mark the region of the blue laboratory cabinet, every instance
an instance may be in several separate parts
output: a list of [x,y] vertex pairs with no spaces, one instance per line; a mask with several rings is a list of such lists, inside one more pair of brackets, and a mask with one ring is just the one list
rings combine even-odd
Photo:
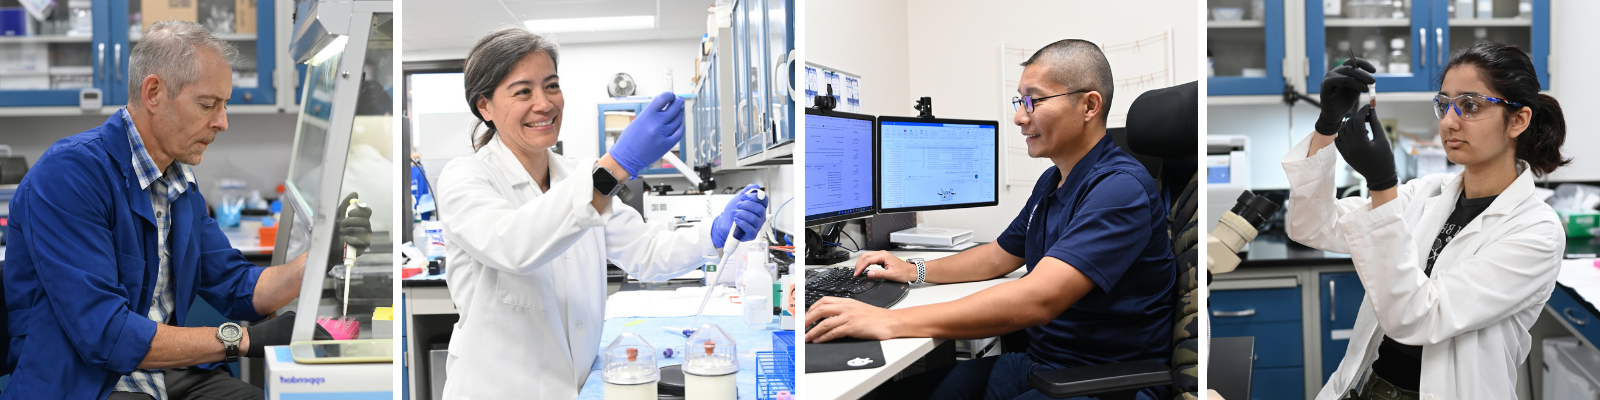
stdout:
[[[1256,9],[1250,0],[1207,0],[1207,53],[1209,73],[1207,79],[1208,95],[1257,95],[1282,93],[1285,85],[1282,68],[1285,55],[1285,27],[1282,1],[1260,0],[1262,8]],[[1227,10],[1239,10],[1237,19]]]
[[1252,370],[1251,399],[1267,400],[1301,398],[1305,396],[1304,340],[1302,323],[1301,288],[1296,286],[1227,290],[1211,290],[1208,307],[1212,337],[1255,337],[1255,360]]
[[[56,1],[57,9],[28,36],[0,36],[0,60],[27,60],[0,65],[0,107],[78,107],[80,89],[95,88],[101,90],[104,107],[127,105],[129,81],[139,79],[128,75],[129,52],[141,37],[140,1],[93,0],[88,10],[72,10],[65,1]],[[235,79],[230,104],[274,104],[276,99],[272,78],[276,60],[275,9],[274,2],[287,0],[248,0],[241,3],[255,5],[256,32],[247,34],[219,33],[214,35],[238,47],[243,61],[234,67]],[[73,14],[85,12],[90,16],[84,22],[91,31],[71,30]]]
[[768,150],[783,148],[788,149],[787,153],[763,156],[763,160],[772,160],[792,154],[792,145],[795,141],[794,66],[794,0],[738,0],[735,4],[732,16],[732,57],[734,98],[731,105],[736,117],[733,131],[738,158],[742,160],[762,154]]
[[[1295,90],[1313,94],[1320,92],[1320,83],[1326,72],[1353,55],[1369,60],[1380,70],[1375,74],[1379,92],[1433,92],[1439,90],[1437,81],[1452,53],[1480,42],[1491,41],[1517,45],[1530,54],[1543,90],[1549,90],[1550,0],[1504,0],[1482,1],[1432,0],[1357,1],[1339,0],[1305,0],[1301,10],[1286,13],[1284,0],[1206,0],[1208,95],[1280,95],[1288,82],[1298,86]],[[1285,47],[1290,32],[1303,32],[1304,50]],[[1304,83],[1286,81],[1283,77],[1304,78]]]
[[1306,0],[1306,56],[1309,60],[1307,87],[1309,93],[1320,92],[1318,84],[1327,71],[1353,54],[1373,62],[1380,69],[1376,75],[1378,90],[1386,92],[1433,92],[1439,90],[1438,81],[1451,54],[1480,42],[1491,41],[1519,46],[1531,56],[1543,91],[1549,89],[1548,60],[1550,39],[1549,30],[1550,0],[1530,0],[1526,5],[1514,0],[1483,2],[1447,0],[1410,0],[1399,2],[1400,6],[1379,4],[1352,5],[1348,3],[1325,6],[1324,0]]
[[1322,383],[1325,384],[1341,362],[1349,345],[1349,338],[1365,292],[1357,274],[1352,272],[1319,274],[1320,292],[1319,308],[1320,312],[1320,330],[1319,335],[1321,342]]
[[[618,102],[604,103],[598,105],[598,118],[599,140],[597,157],[604,156],[608,148],[621,134],[621,128],[614,123],[611,130],[607,128],[607,112],[616,112],[629,113],[636,117],[653,98],[649,97],[635,97],[633,98],[618,98]],[[676,168],[666,163],[662,160],[655,160],[650,166],[639,172],[639,176],[646,177],[653,175],[666,175],[681,176]],[[690,162],[685,158],[688,140],[687,134],[671,152],[686,162]],[[694,110],[686,108],[684,112],[690,112]]]

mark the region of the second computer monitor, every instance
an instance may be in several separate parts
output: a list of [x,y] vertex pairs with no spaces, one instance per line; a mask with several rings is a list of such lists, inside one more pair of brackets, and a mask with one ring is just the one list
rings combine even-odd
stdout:
[[874,138],[875,116],[806,108],[804,126],[805,158],[806,227],[871,216],[876,213],[875,197]]
[[879,213],[889,213],[991,206],[998,205],[998,121],[914,118],[882,116],[878,120],[878,150],[879,172],[878,180]]

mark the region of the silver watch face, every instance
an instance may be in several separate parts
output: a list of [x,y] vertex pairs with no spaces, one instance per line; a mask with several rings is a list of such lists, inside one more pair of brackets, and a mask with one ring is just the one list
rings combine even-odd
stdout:
[[227,324],[220,327],[218,333],[219,339],[226,341],[236,341],[242,338],[240,326],[232,324]]

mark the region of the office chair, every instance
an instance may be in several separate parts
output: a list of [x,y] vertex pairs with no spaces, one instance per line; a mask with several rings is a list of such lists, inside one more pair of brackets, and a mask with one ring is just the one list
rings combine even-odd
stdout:
[[1171,207],[1168,212],[1168,233],[1172,243],[1178,277],[1174,290],[1174,345],[1170,364],[1147,360],[1033,372],[1029,381],[1031,387],[1054,398],[1080,396],[1125,394],[1147,387],[1171,386],[1177,399],[1198,399],[1198,346],[1201,336],[1197,333],[1199,285],[1197,271],[1202,268],[1198,258],[1197,171],[1199,94],[1197,81],[1171,87],[1149,91],[1136,98],[1130,107],[1125,132],[1110,132],[1114,140],[1149,169]]

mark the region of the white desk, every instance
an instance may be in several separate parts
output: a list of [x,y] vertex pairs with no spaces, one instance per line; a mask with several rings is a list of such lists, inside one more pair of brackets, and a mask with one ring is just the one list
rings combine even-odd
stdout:
[[[854,399],[862,397],[944,342],[947,339],[921,338],[901,338],[881,341],[886,366],[872,369],[813,373],[806,373],[801,379],[801,396],[807,399]],[[897,309],[946,302],[967,296],[1002,283],[1018,279],[1027,271],[1024,267],[999,278],[986,281],[955,284],[933,284],[913,285],[911,290],[901,301],[890,308]],[[930,260],[957,254],[950,252],[893,251],[896,256],[904,258],[916,257]],[[833,266],[854,266],[855,257]],[[806,266],[810,268],[818,268],[826,266]]]

